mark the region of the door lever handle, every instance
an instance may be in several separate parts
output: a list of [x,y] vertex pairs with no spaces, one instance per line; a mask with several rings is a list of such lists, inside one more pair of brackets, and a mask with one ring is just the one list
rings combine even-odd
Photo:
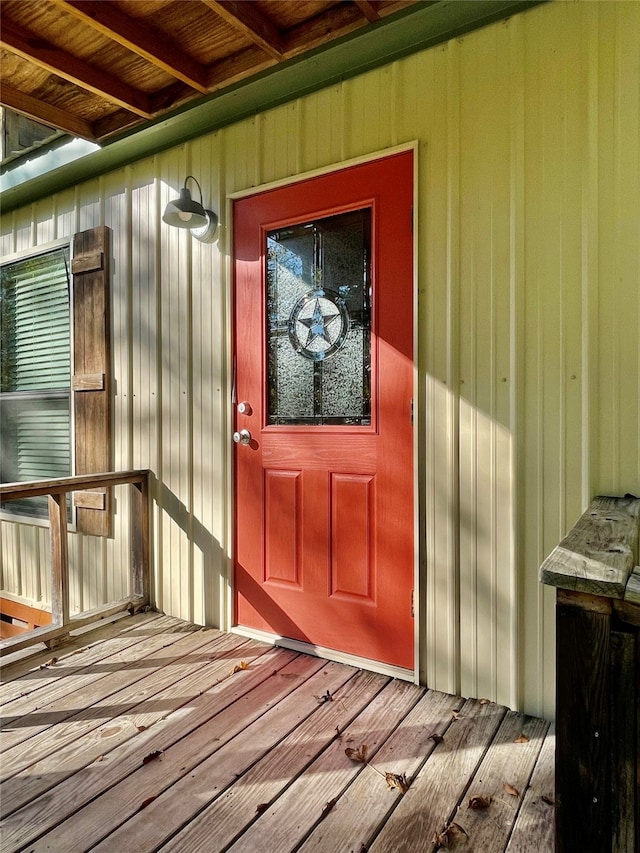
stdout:
[[233,440],[235,444],[249,445],[251,441],[251,435],[250,431],[246,429],[242,429],[241,431],[233,433]]

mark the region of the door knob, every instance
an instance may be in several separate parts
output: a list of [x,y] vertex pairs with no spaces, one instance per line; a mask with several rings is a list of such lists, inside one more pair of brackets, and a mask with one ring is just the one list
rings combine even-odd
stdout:
[[252,408],[249,402],[243,401],[238,404],[237,409],[239,413],[247,415],[252,415]]
[[233,433],[233,439],[234,443],[238,444],[249,445],[251,441],[251,435],[250,431],[246,429],[242,429],[241,431]]

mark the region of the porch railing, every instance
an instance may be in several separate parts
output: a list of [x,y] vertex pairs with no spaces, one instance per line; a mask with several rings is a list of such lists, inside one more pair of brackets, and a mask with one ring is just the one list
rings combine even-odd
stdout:
[[[149,604],[150,523],[149,500],[149,470],[135,470],[77,476],[52,480],[0,485],[0,509],[3,502],[46,495],[48,499],[51,564],[51,591],[52,623],[5,640],[0,645],[0,654],[6,654],[42,642],[51,648],[63,642],[71,631],[125,610],[135,611]],[[131,484],[130,541],[130,572],[129,595],[124,598],[75,615],[70,612],[67,513],[66,494],[79,490],[105,488],[124,484]]]

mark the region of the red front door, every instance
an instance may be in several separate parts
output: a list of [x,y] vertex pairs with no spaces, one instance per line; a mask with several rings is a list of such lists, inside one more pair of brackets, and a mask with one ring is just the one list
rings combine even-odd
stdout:
[[235,614],[236,624],[409,669],[415,667],[412,598],[414,567],[414,476],[412,418],[413,368],[413,318],[412,233],[413,153],[405,152],[244,198],[234,203],[235,335]]

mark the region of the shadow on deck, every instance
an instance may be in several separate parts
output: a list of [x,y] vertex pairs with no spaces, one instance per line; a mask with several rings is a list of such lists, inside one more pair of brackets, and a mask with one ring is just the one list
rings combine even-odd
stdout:
[[351,667],[149,613],[122,619],[81,635],[56,653],[41,650],[4,665],[0,696],[2,719],[2,780],[0,789],[2,850],[65,853],[91,850],[111,853],[253,851],[390,852],[447,849],[488,853],[553,853],[554,738],[548,724],[489,702],[466,700]]

